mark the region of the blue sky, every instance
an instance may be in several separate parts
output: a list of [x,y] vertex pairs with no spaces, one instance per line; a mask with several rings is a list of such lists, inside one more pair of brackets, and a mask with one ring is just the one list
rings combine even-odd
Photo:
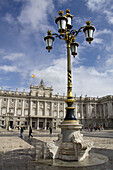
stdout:
[[[19,91],[26,89],[26,91],[29,91],[29,87],[31,83],[37,85],[39,84],[42,78],[47,87],[50,87],[52,85],[55,93],[59,92],[61,94],[66,93],[67,86],[66,88],[67,81],[66,74],[66,63],[67,59],[66,54],[66,46],[65,42],[58,39],[54,40],[53,48],[49,54],[45,48],[45,43],[43,39],[49,29],[53,32],[57,32],[57,26],[55,22],[55,16],[59,16],[58,15],[59,10],[63,10],[70,9],[71,13],[74,17],[72,22],[73,28],[78,30],[81,26],[84,26],[86,21],[90,19],[96,28],[94,36],[94,40],[91,45],[86,42],[84,33],[82,32],[77,36],[76,40],[79,44],[78,50],[78,54],[75,59],[72,56],[72,66],[73,94],[78,96],[83,95],[94,96],[98,96],[113,95],[113,26],[113,0],[44,0],[0,0],[0,86],[7,90],[10,88],[13,90],[19,89]],[[31,75],[34,74],[36,78],[34,80]]]

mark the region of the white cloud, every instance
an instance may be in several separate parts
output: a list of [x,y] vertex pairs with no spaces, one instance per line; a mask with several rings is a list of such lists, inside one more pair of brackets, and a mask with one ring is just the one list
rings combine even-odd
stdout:
[[[95,11],[95,10],[98,11],[102,9],[104,10],[105,7],[109,4],[110,0],[105,1],[107,0],[87,0],[87,6],[90,10]],[[101,12],[102,12],[102,11],[101,10]]]
[[96,44],[102,44],[104,40],[101,38],[94,38],[93,44],[95,45]]
[[12,61],[16,60],[20,58],[22,58],[26,55],[23,53],[12,53],[7,55],[6,54],[3,58],[3,59],[7,59]]
[[106,59],[106,66],[109,67],[113,67],[113,55],[110,55],[112,56],[108,56],[110,57]]
[[[19,23],[23,25],[24,26],[25,26],[24,28],[33,30],[37,31],[42,30],[40,31],[44,30],[44,31],[50,28],[50,26],[48,26],[49,20],[49,16],[52,15],[53,9],[54,11],[54,6],[52,0],[47,1],[45,0],[40,0],[42,1],[37,0],[33,1],[34,0],[28,0],[25,4],[25,5],[22,10],[20,16],[18,18]],[[28,28],[27,26],[28,24]]]
[[2,70],[6,72],[17,72],[17,68],[18,67],[14,66],[2,65],[4,66],[0,66],[0,70]]
[[73,91],[78,95],[82,94],[85,95],[87,94],[89,96],[95,96],[97,94],[99,96],[103,96],[103,94],[106,95],[113,93],[113,88],[112,90],[111,84],[113,83],[113,79],[111,79],[111,75],[109,75],[110,71],[109,72],[105,71],[107,72],[99,72],[93,67],[88,68],[86,67],[78,67],[74,69],[73,72],[74,77],[73,78],[74,82],[73,80]]
[[96,11],[102,14],[105,14],[107,22],[111,24],[113,24],[113,9],[112,0],[106,0],[108,1],[104,0],[87,0],[87,6],[91,11],[95,12]]
[[112,31],[105,28],[104,30],[96,30],[95,34],[94,32],[95,37],[102,36],[100,35],[107,34],[112,34]]
[[108,22],[112,24],[113,24],[113,11],[104,10],[103,13],[106,14]]
[[[113,70],[108,70],[104,72],[100,72],[95,69],[97,68],[91,67],[82,67],[84,66],[77,67],[77,66],[72,68],[72,73],[73,91],[73,96],[76,92],[77,96],[81,95],[96,96],[96,95],[101,96],[111,94],[113,91],[111,84],[113,83],[113,79],[111,78],[111,74],[113,74]],[[52,64],[46,68],[40,69],[42,70],[34,69],[30,74],[30,76],[33,72],[36,76],[36,82],[42,79],[43,79],[47,87],[53,86],[54,92],[55,93],[59,92],[61,94],[65,93],[66,95],[67,87],[67,68],[66,59],[64,58],[59,58],[61,59],[54,60]]]

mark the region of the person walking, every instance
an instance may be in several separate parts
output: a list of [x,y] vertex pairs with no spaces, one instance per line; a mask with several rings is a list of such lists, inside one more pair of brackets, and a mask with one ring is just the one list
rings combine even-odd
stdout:
[[50,126],[50,134],[52,134],[52,128]]
[[29,136],[27,137],[33,137],[32,133],[32,129],[30,125],[29,132]]
[[24,129],[25,128],[21,127],[20,132],[20,137],[23,138],[23,135]]

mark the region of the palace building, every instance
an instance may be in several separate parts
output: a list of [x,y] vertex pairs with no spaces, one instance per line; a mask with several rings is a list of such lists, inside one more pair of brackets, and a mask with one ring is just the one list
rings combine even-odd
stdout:
[[[30,124],[31,125],[33,129],[47,129],[51,126],[54,128],[58,128],[58,125],[61,123],[65,116],[66,112],[66,104],[65,102],[66,98],[65,94],[61,95],[57,94],[53,96],[53,88],[51,87],[46,87],[43,81],[42,79],[39,86],[30,85],[30,92],[25,92],[25,90],[22,91],[24,92],[19,92],[17,88],[16,91],[7,90],[3,90],[3,88],[1,88],[0,93],[0,127],[3,128],[8,128],[9,126],[12,128],[17,128],[23,125],[26,130]],[[82,125],[83,123],[83,128],[87,127],[91,128],[101,126],[105,128],[113,128],[113,98],[112,94],[101,98],[97,97],[87,97],[89,96],[81,97],[83,96],[78,97],[74,97],[75,101],[74,105],[75,109],[75,117],[79,120]]]

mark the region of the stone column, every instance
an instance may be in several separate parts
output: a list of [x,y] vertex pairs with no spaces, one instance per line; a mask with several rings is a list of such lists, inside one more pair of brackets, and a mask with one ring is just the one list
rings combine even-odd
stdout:
[[95,116],[97,119],[97,114],[96,103],[94,108]]
[[30,100],[30,111],[29,116],[32,116],[32,100]]
[[112,106],[112,102],[110,100],[108,103],[108,118],[113,118],[113,113]]
[[37,130],[39,130],[39,118],[37,118]]
[[43,114],[45,117],[46,113],[46,102],[44,100],[44,110]]
[[59,115],[59,103],[57,103],[57,108],[58,118],[60,118]]
[[24,99],[22,102],[22,116],[24,116]]
[[53,102],[51,102],[51,107],[50,116],[54,117],[53,116]]
[[1,109],[2,99],[0,99],[0,116],[1,114]]
[[81,103],[81,119],[83,119],[84,118],[83,113],[83,103]]
[[45,118],[44,127],[45,131],[47,128],[47,118]]
[[9,97],[7,100],[7,113],[9,113]]
[[[86,118],[90,117],[89,116],[89,102],[86,106]],[[91,115],[90,114],[90,116],[91,116]]]
[[37,114],[35,115],[39,115],[39,101],[37,101],[37,105],[36,110]]
[[103,113],[104,117],[102,118],[105,118],[105,104],[103,104]]
[[17,114],[17,99],[15,99],[15,103],[14,112],[14,116],[18,115]]

